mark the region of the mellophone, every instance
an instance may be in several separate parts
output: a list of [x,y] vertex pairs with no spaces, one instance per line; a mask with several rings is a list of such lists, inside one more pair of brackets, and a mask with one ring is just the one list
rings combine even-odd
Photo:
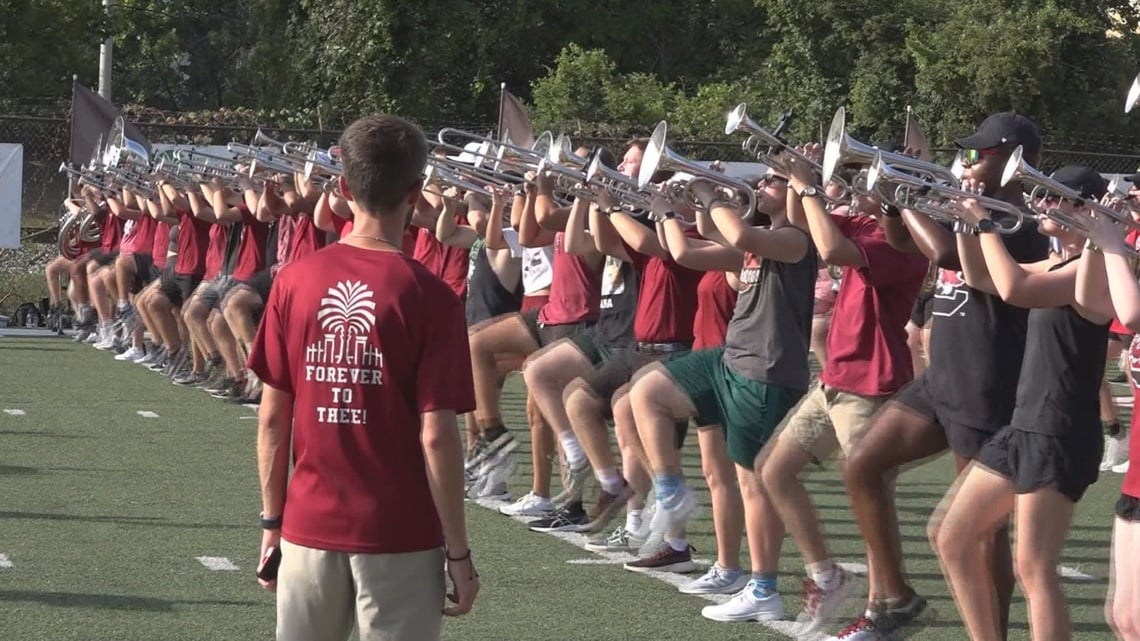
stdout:
[[[1001,179],[1004,186],[1015,180],[1032,187],[1023,207],[962,189],[961,180],[963,167],[961,151],[949,167],[880,149],[855,140],[846,131],[846,110],[840,106],[832,121],[820,162],[785,141],[782,132],[792,115],[791,111],[770,131],[749,118],[743,102],[728,114],[724,134],[748,134],[741,147],[747,156],[783,172],[790,160],[810,166],[826,184],[833,183],[842,189],[840,197],[824,196],[829,209],[849,202],[854,196],[873,194],[885,205],[916,212],[958,227],[965,225],[957,212],[961,203],[969,198],[995,213],[998,233],[1015,234],[1027,218],[1046,219],[1083,233],[1088,231],[1082,220],[1044,203],[1061,199],[1132,228],[1140,227],[1128,211],[1091,201],[1040,172],[1024,160],[1020,148],[1011,156]],[[744,220],[750,220],[757,209],[754,187],[711,166],[689,160],[669,147],[667,122],[658,123],[646,147],[639,175],[634,178],[604,164],[597,149],[585,159],[574,154],[570,137],[543,131],[530,148],[453,128],[442,128],[432,142],[424,173],[424,184],[490,197],[496,188],[518,189],[530,176],[543,175],[554,179],[555,199],[564,205],[578,197],[593,198],[597,191],[605,191],[622,210],[652,219],[651,205],[656,198],[700,210],[704,207],[691,188],[698,181],[710,183],[726,196],[718,201],[736,207]],[[301,177],[321,189],[335,194],[342,167],[338,146],[323,149],[309,142],[277,141],[258,130],[250,144],[229,142],[230,157],[184,149],[163,153],[152,159],[143,145],[126,137],[123,120],[118,118],[108,134],[105,147],[101,137],[88,164],[75,169],[64,163],[60,168],[80,184],[114,197],[124,189],[148,199],[157,198],[158,184],[166,181],[182,191],[204,181],[217,181],[231,189],[263,189],[280,175]],[[65,213],[61,216],[58,244],[62,257],[77,258],[84,243],[99,242],[100,228],[95,212]],[[1126,97],[1126,114],[1140,101],[1140,74]],[[1109,193],[1123,200],[1128,187],[1114,180]],[[839,169],[866,168],[848,178]]]

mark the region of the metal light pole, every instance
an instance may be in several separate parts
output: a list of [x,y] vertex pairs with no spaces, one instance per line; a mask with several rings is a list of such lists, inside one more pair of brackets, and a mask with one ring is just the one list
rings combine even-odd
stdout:
[[[112,101],[112,75],[113,45],[113,36],[110,32],[100,48],[99,83],[98,94],[107,101]],[[103,0],[103,5],[109,26],[114,0]]]

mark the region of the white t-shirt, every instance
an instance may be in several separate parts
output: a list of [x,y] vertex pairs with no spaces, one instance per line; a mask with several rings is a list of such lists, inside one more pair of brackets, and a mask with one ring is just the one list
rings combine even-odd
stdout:
[[[529,296],[551,287],[553,276],[552,262],[553,256],[553,245],[539,248],[522,248],[522,277],[524,288],[524,295]],[[506,238],[506,230],[504,230],[504,238]],[[517,234],[515,238],[517,243]]]

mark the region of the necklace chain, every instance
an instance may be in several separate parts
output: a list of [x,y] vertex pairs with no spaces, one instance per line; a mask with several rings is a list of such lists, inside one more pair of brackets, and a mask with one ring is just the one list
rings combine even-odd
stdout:
[[380,236],[373,236],[356,232],[349,232],[348,237],[359,237],[368,239],[383,243],[402,251],[402,246]]

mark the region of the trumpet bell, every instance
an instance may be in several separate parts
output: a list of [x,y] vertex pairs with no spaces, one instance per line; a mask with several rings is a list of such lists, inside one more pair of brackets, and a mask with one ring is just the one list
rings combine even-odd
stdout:
[[1140,75],[1137,75],[1133,82],[1127,95],[1124,110],[1126,114],[1131,112],[1132,110],[1140,100]]
[[825,145],[825,149],[822,161],[822,184],[828,184],[839,165],[842,158],[848,150],[859,144],[846,135],[845,129],[846,117],[845,108],[840,106],[834,115],[829,130]]
[[661,121],[655,128],[643,155],[638,178],[638,185],[643,188],[651,182],[654,175],[661,169],[662,161],[668,159],[669,151],[666,146],[668,127],[666,121]]
[[747,125],[750,120],[747,115],[746,111],[747,107],[747,103],[740,103],[728,114],[725,127],[725,135],[729,135],[741,129],[748,129]]
[[[1027,175],[1031,176],[1038,172],[1023,162],[1023,147],[1019,145],[1013,152],[1006,165],[1003,170],[1001,185],[1004,187],[1020,175]],[[1045,176],[1041,175],[1042,179]]]
[[858,164],[863,165],[871,163],[877,154],[882,154],[884,162],[899,170],[924,176],[956,185],[960,182],[961,173],[949,168],[901,154],[879,149],[855,139],[845,132],[846,115],[844,107],[839,107],[833,118],[826,143],[821,172],[823,185],[837,178],[835,171],[843,164]]

